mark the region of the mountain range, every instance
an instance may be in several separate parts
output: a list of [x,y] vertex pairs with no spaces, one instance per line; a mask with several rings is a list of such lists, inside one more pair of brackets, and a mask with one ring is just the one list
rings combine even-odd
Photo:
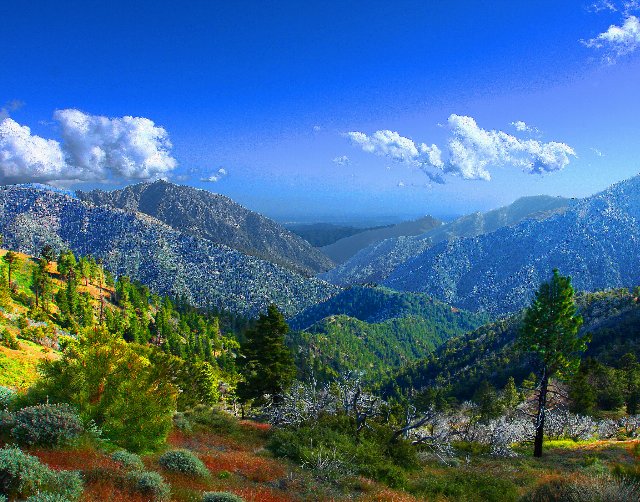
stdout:
[[128,186],[122,189],[108,192],[99,190],[87,192],[76,191],[77,197],[86,202],[147,214],[166,224],[176,230],[199,239],[205,239],[214,244],[221,244],[241,252],[279,265],[305,275],[312,275],[330,269],[333,265],[330,259],[303,239],[277,223],[255,212],[249,210],[225,196],[183,185],[177,185],[160,180],[152,183],[142,183]]
[[603,192],[579,201],[559,213],[543,219],[526,219],[514,226],[503,227],[491,233],[469,238],[448,240],[430,247],[395,268],[383,284],[397,290],[424,292],[457,307],[473,311],[484,311],[496,316],[518,311],[530,302],[533,292],[541,282],[548,280],[553,268],[558,268],[562,274],[572,276],[574,287],[580,291],[593,291],[616,287],[633,287],[640,281],[640,261],[636,258],[640,240],[640,176],[613,185]]
[[350,284],[381,283],[399,266],[437,243],[449,240],[476,236],[492,232],[500,228],[514,225],[526,219],[543,219],[566,210],[572,202],[569,198],[542,196],[522,197],[510,205],[483,213],[478,212],[461,217],[449,223],[435,226],[430,230],[415,236],[408,234],[375,242],[361,250],[348,260],[320,277],[337,285],[345,286]]
[[[119,209],[106,205],[99,206],[58,192],[40,188],[10,186],[0,189],[0,230],[8,247],[37,256],[44,244],[51,244],[57,250],[68,248],[78,255],[91,255],[104,260],[106,268],[116,275],[127,275],[147,285],[153,292],[184,298],[195,306],[212,306],[245,315],[254,315],[273,302],[288,315],[293,315],[307,307],[338,292],[338,288],[319,280],[307,277],[271,262],[248,255],[220,243],[192,233],[182,232],[153,217],[141,212]],[[241,207],[227,203],[226,208]]]

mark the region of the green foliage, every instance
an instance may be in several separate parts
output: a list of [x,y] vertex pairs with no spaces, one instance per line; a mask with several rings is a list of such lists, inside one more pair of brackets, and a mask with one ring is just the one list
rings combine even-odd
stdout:
[[8,409],[11,405],[16,396],[16,392],[12,389],[2,386],[0,386],[0,410],[4,409]]
[[154,500],[161,501],[168,500],[170,496],[170,487],[159,473],[150,471],[132,471],[127,474],[126,480],[131,490],[138,492],[146,496],[153,497]]
[[6,329],[3,329],[0,333],[0,344],[12,350],[19,350],[20,347],[18,341],[14,335]]
[[574,293],[570,277],[561,276],[555,269],[551,281],[542,284],[536,293],[532,305],[525,311],[519,343],[521,348],[526,352],[533,352],[538,356],[548,378],[555,375],[559,377],[570,376],[578,369],[580,362],[580,354],[586,350],[587,338],[578,336],[578,331],[583,322],[583,318],[577,314],[577,310],[574,300]]
[[246,342],[242,347],[242,352],[245,358],[242,364],[243,374],[245,380],[238,385],[237,392],[240,398],[245,401],[261,397],[266,394],[277,396],[290,386],[296,376],[296,370],[291,352],[285,344],[285,336],[288,331],[288,327],[283,316],[274,305],[270,305],[266,314],[261,314],[254,328],[246,332]]
[[423,477],[408,488],[410,492],[427,500],[462,500],[472,502],[505,502],[518,500],[518,489],[511,481],[494,476],[489,473],[483,474],[472,471],[460,470],[450,470],[440,475]]
[[51,405],[40,405],[23,408],[14,414],[14,425],[11,431],[12,436],[21,444],[28,445],[38,445],[50,447],[67,444],[77,438],[84,430],[82,422],[75,411],[68,404],[53,404]]
[[185,361],[178,374],[176,383],[181,390],[178,400],[178,409],[183,410],[194,407],[199,404],[211,405],[218,401],[220,397],[218,389],[219,383],[219,376],[210,363],[206,361],[197,361],[195,362]]
[[288,458],[311,469],[318,478],[332,479],[354,473],[360,474],[383,482],[393,487],[401,487],[406,485],[406,473],[417,466],[416,450],[403,441],[391,442],[392,433],[390,429],[382,425],[371,423],[369,428],[363,429],[359,435],[355,435],[355,423],[349,417],[339,415],[323,417],[316,422],[305,424],[296,428],[287,428],[276,430],[271,437],[267,447],[275,456]]
[[0,450],[0,492],[12,498],[25,498],[43,492],[48,492],[60,495],[68,501],[77,499],[81,496],[83,488],[82,480],[78,472],[66,471],[53,471],[43,464],[35,457],[25,453],[18,448],[6,447]]
[[144,469],[144,464],[139,456],[126,450],[117,450],[111,454],[111,459],[121,465],[128,470],[140,470],[140,471]]
[[175,369],[175,360],[153,349],[133,346],[102,328],[93,328],[85,331],[76,341],[70,342],[61,359],[45,362],[42,368],[43,378],[37,382],[29,392],[29,398],[41,403],[47,395],[53,402],[68,402],[75,406],[82,415],[93,420],[104,432],[106,437],[115,443],[131,451],[155,450],[162,445],[171,427],[171,419],[176,403],[176,388],[170,381]]
[[202,497],[201,502],[244,502],[243,498],[239,496],[229,492],[205,492]]
[[159,458],[158,463],[165,469],[172,472],[176,472],[195,477],[207,477],[210,473],[204,464],[198,457],[188,450],[172,450],[165,453]]

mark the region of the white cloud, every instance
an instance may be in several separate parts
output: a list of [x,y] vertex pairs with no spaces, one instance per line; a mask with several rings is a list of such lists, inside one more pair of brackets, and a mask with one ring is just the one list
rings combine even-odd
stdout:
[[65,109],[54,112],[54,119],[59,122],[64,147],[70,165],[79,167],[91,177],[99,179],[121,178],[128,179],[149,179],[162,177],[175,168],[178,162],[169,154],[172,146],[165,129],[157,126],[147,118],[127,116],[120,118],[108,118],[103,116],[89,115],[74,109]]
[[313,129],[314,132],[319,132],[323,130],[322,126],[318,125],[314,125],[312,129]]
[[36,135],[32,135],[29,127],[22,126],[10,118],[5,118],[0,124],[0,183],[7,184],[26,182],[49,182],[55,180],[77,178],[77,172],[69,173],[63,152],[58,141],[48,140]]
[[171,146],[166,130],[157,126],[149,119],[138,117],[109,118],[102,116],[89,115],[75,109],[57,110],[53,115],[59,126],[62,142],[33,135],[28,127],[21,126],[11,119],[6,119],[1,123],[0,150],[0,182],[5,183],[33,182],[98,181],[144,180],[166,177],[178,164],[170,154]]
[[539,129],[533,126],[531,126],[527,124],[523,121],[515,121],[510,124],[513,125],[517,131],[521,132],[536,133],[534,134],[541,133]]
[[487,169],[488,165],[509,165],[520,168],[526,172],[533,173],[542,173],[560,170],[570,163],[570,156],[576,156],[575,151],[566,144],[555,142],[544,143],[531,139],[523,140],[502,131],[488,130],[480,128],[472,117],[452,114],[448,120],[451,136],[448,143],[450,157],[445,170],[461,176],[466,179],[478,179],[491,180],[491,175]]
[[633,52],[640,47],[640,20],[635,16],[628,16],[621,26],[611,25],[608,30],[600,34],[596,37],[586,41],[582,41],[585,46],[600,49],[606,51],[605,60],[610,63],[615,62],[616,58]]
[[227,170],[223,168],[219,168],[217,172],[207,177],[201,178],[200,181],[203,182],[212,182],[212,183],[220,181],[220,180],[228,175]]
[[339,166],[346,166],[350,164],[350,160],[348,156],[344,155],[336,157],[331,161],[335,164]]
[[596,148],[592,148],[590,149],[596,156],[600,157],[604,157],[605,155],[602,151]]
[[441,157],[442,151],[434,144],[430,146],[424,143],[418,144],[409,138],[401,136],[398,132],[387,130],[381,130],[370,135],[360,132],[349,132],[345,134],[353,143],[361,147],[363,151],[377,155],[382,156],[420,168],[433,182],[442,183],[443,179],[439,172],[445,167]]
[[[576,155],[574,150],[564,143],[552,142],[545,143],[532,139],[520,139],[503,131],[487,130],[480,128],[472,117],[451,114],[446,126],[449,131],[449,137],[447,142],[448,158],[445,162],[439,147],[434,144],[430,146],[424,143],[417,144],[412,140],[390,130],[382,130],[370,135],[360,132],[350,132],[345,135],[355,144],[359,146],[366,152],[386,157],[418,167],[427,175],[432,182],[444,183],[444,173],[458,175],[465,179],[491,180],[491,175],[487,167],[494,165],[510,165],[531,173],[542,173],[560,170],[568,165],[571,157]],[[520,124],[528,131],[534,130],[523,122],[514,124]]]

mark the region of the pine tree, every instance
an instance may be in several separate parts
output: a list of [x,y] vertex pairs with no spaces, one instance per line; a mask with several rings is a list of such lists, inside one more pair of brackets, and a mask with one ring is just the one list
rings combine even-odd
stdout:
[[242,366],[244,381],[238,384],[237,393],[242,401],[261,398],[265,395],[269,395],[276,400],[292,383],[296,374],[296,369],[291,352],[285,343],[285,337],[289,328],[284,318],[275,305],[270,305],[266,314],[261,314],[254,328],[249,330],[246,334],[246,341],[243,345],[241,351],[244,358]]
[[569,377],[578,369],[580,362],[580,355],[586,348],[587,338],[578,336],[578,331],[583,321],[581,316],[577,314],[574,298],[574,293],[570,277],[561,276],[555,268],[551,280],[541,285],[536,293],[533,303],[526,311],[519,339],[519,345],[522,350],[533,353],[537,356],[540,366],[538,377],[538,398],[535,428],[534,457],[541,457],[543,441],[548,388],[550,379],[554,377],[563,378]]
[[12,284],[12,274],[14,266],[18,259],[17,254],[12,251],[8,251],[3,257],[4,262],[8,264],[8,282],[10,289]]

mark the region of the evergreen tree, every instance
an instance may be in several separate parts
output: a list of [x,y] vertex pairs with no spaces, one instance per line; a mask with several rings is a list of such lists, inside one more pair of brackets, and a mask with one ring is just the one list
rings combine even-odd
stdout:
[[587,339],[578,337],[578,331],[583,321],[581,316],[577,314],[574,298],[574,293],[570,277],[561,276],[555,268],[551,280],[541,285],[536,293],[532,305],[526,310],[519,338],[519,345],[522,350],[535,354],[539,360],[540,366],[538,377],[538,397],[535,427],[534,456],[541,457],[544,434],[544,427],[549,380],[554,377],[565,378],[570,376],[578,369],[580,362],[580,355],[586,348]]
[[246,341],[242,346],[241,352],[244,357],[242,365],[244,381],[238,384],[237,393],[241,400],[246,402],[251,399],[259,399],[268,394],[277,400],[283,391],[289,387],[295,378],[296,370],[293,357],[285,342],[285,336],[289,329],[284,317],[273,304],[268,307],[267,313],[260,315],[255,327],[246,332]]
[[10,289],[12,284],[12,274],[14,266],[18,259],[18,255],[12,251],[8,251],[3,257],[4,262],[8,264],[8,282]]
[[52,283],[47,269],[49,264],[45,258],[42,258],[38,260],[37,266],[32,269],[32,287],[35,297],[35,304],[36,308],[41,307],[43,311],[48,312],[48,303],[47,298],[52,294]]

